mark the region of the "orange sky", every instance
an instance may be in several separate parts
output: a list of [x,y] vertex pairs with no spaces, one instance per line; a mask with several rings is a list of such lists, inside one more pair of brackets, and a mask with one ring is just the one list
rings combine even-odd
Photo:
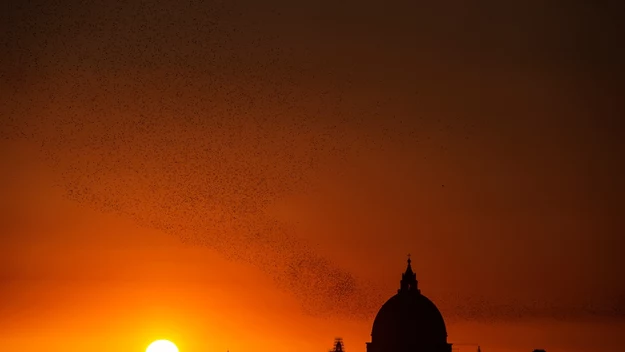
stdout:
[[624,326],[623,245],[623,164],[619,153],[622,143],[622,50],[613,44],[623,28],[613,9],[574,1],[562,6],[514,1],[504,4],[488,0],[477,4],[401,1],[383,11],[376,2],[304,2],[296,4],[275,0],[264,2],[128,2],[124,6],[85,1],[71,5],[31,2],[2,11],[4,57],[0,58],[1,201],[0,206],[0,349],[20,351],[142,351],[151,340],[170,337],[183,351],[321,350],[330,348],[335,336],[343,336],[348,351],[364,351],[376,310],[395,292],[409,252],[423,292],[438,305],[448,325],[450,343],[480,343],[485,351],[620,351],[625,341],[618,333]]
[[[298,293],[280,290],[261,267],[225,259],[218,253],[204,246],[186,245],[170,234],[140,226],[127,217],[99,212],[64,198],[62,190],[51,185],[52,171],[35,161],[37,156],[25,144],[5,144],[3,156],[2,165],[14,171],[3,176],[2,185],[3,198],[2,277],[2,313],[0,342],[7,350],[36,351],[44,348],[49,351],[106,351],[115,350],[140,351],[154,338],[171,338],[184,351],[229,350],[294,350],[313,351],[327,349],[335,336],[343,336],[349,350],[360,350],[368,339],[373,316],[349,319],[342,315],[315,317],[302,308]],[[522,351],[545,345],[551,351],[592,351],[600,344],[603,350],[616,351],[622,346],[617,333],[624,323],[618,321],[533,318],[515,320],[493,317],[485,321],[474,321],[468,317],[454,317],[457,313],[443,303],[442,310],[447,317],[450,341],[461,343],[479,342],[486,351]],[[387,297],[395,292],[404,259],[401,250],[380,250],[376,260],[364,258],[367,250],[344,251],[350,244],[329,236],[317,236],[319,251],[359,277],[373,280]],[[452,256],[447,258],[448,268],[431,268],[427,262],[434,261],[433,255],[424,251],[415,257],[423,292],[436,301],[447,299],[442,287],[454,281],[459,286],[453,292],[467,289],[469,295],[478,291],[469,282],[487,282],[491,279],[475,276],[468,280],[444,277],[446,269],[455,276],[454,267],[460,265]],[[506,292],[504,288],[488,287],[484,293]],[[307,208],[306,214],[318,213]],[[467,345],[460,350],[472,350]]]

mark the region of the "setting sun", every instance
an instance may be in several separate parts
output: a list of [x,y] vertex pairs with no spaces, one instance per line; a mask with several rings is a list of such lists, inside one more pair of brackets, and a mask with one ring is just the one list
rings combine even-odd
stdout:
[[175,344],[170,341],[166,340],[158,340],[153,342],[147,347],[146,352],[179,352],[179,351]]

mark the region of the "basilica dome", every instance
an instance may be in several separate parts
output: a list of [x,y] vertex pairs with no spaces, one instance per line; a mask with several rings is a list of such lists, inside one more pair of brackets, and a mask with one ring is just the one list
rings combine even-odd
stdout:
[[367,344],[367,352],[390,352],[429,351],[433,352],[440,351],[451,351],[451,344],[447,344],[447,333],[443,317],[435,304],[420,292],[416,276],[412,270],[409,259],[406,271],[402,276],[400,287],[397,294],[393,296],[382,306],[374,320],[371,337],[371,342]]
[[399,293],[391,298],[382,306],[374,321],[372,331],[372,341],[384,343],[392,343],[393,341],[410,340],[411,344],[416,344],[430,342],[445,342],[447,335],[446,328],[442,315],[432,301],[423,295],[419,294],[405,294]]

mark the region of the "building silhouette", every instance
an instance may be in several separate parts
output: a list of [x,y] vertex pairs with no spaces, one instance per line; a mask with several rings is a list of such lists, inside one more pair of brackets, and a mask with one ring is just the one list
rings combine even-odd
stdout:
[[333,349],[332,349],[328,352],[345,352],[342,338],[338,337],[335,340]]
[[371,341],[366,344],[367,352],[452,352],[452,344],[447,342],[447,333],[444,320],[440,312],[434,303],[421,293],[416,276],[411,267],[411,261],[408,257],[407,269],[403,274],[397,294],[392,297],[382,306],[374,320],[371,335]]

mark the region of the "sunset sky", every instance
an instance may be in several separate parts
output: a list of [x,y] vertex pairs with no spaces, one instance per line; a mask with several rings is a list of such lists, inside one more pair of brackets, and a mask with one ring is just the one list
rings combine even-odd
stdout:
[[459,352],[476,351],[470,344],[480,343],[483,352],[522,352],[544,347],[548,352],[622,351],[625,344],[625,205],[625,162],[621,151],[625,146],[625,69],[623,6],[616,0],[597,5],[584,1],[331,1],[240,0],[12,1],[0,6],[0,350],[25,352],[144,351],[151,340],[172,339],[183,352],[327,352],[336,336],[343,336],[347,352],[364,352],[377,309],[396,292],[409,252],[422,292],[436,303],[446,320],[450,343],[458,343]]

